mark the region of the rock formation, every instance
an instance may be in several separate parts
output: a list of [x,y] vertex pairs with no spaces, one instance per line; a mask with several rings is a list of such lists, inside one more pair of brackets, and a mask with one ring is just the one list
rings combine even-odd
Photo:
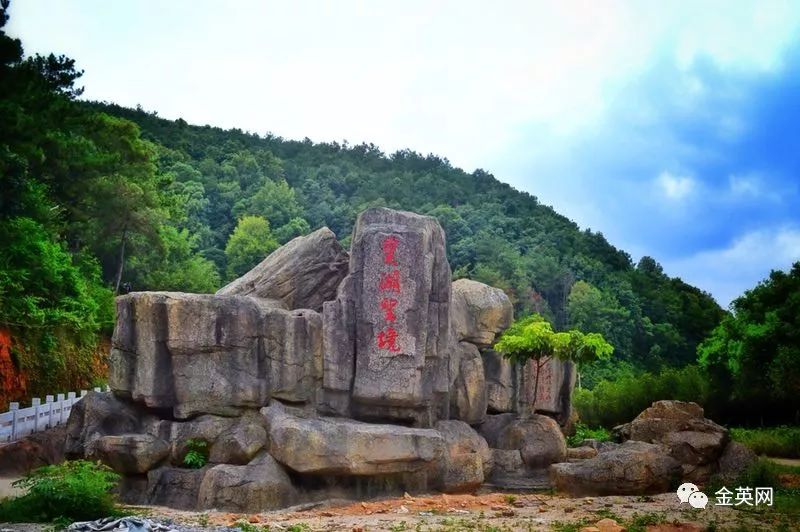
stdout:
[[[555,419],[529,411],[531,376],[492,351],[492,344],[513,319],[512,305],[503,291],[463,278],[452,283],[443,230],[434,218],[380,208],[364,211],[355,224],[349,256],[327,227],[289,242],[241,278],[212,295],[159,292],[134,293],[119,297],[110,363],[110,393],[91,393],[74,407],[67,426],[66,455],[101,460],[124,475],[121,490],[124,501],[192,509],[215,508],[239,512],[263,511],[322,498],[422,490],[471,491],[491,480],[495,484],[512,475],[519,483],[531,476],[546,478],[547,465],[567,459],[564,438]],[[540,381],[540,391],[550,397],[536,410],[557,418],[569,410],[571,367],[556,365]],[[183,460],[196,442],[203,442],[208,464],[189,470]]]

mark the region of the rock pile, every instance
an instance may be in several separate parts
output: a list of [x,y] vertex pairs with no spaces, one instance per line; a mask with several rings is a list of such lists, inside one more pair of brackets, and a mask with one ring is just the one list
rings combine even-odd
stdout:
[[[131,293],[117,299],[117,318],[110,359],[110,393],[91,393],[74,407],[67,426],[66,456],[99,459],[124,475],[121,491],[124,501],[185,508],[256,512],[323,498],[435,489],[447,492],[472,491],[490,479],[530,475],[566,458],[566,446],[557,421],[568,415],[573,369],[555,362],[540,378],[538,403],[547,416],[529,411],[532,378],[490,349],[496,338],[513,320],[512,304],[502,291],[470,280],[451,281],[443,230],[434,218],[386,209],[369,209],[358,217],[348,255],[327,227],[289,242],[243,276],[213,295],[160,292]],[[186,468],[185,457],[200,441],[208,463],[198,469]]]
[[731,479],[748,467],[755,459],[755,455],[741,444],[730,442],[725,428],[704,417],[704,409],[695,403],[678,401],[657,401],[630,422],[614,429],[623,444],[588,441],[572,452],[572,461],[550,465],[550,477],[554,486],[560,490],[575,495],[598,495],[659,493],[667,491],[685,481],[705,485],[715,474]]

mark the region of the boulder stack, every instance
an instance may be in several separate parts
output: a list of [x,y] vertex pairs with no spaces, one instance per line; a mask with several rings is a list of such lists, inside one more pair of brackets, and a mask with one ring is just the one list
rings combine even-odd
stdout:
[[[124,501],[142,504],[159,504],[181,508],[257,512],[334,496],[363,496],[435,489],[447,492],[471,491],[509,475],[522,479],[545,472],[550,463],[566,460],[565,443],[555,419],[528,411],[532,383],[528,375],[490,349],[513,318],[512,304],[502,291],[464,278],[452,283],[443,230],[435,218],[377,207],[363,212],[356,221],[349,255],[327,227],[291,241],[214,295],[165,292],[133,293],[117,298],[117,318],[110,359],[110,393],[91,393],[74,406],[67,426],[66,455],[101,460],[124,475],[120,490]],[[553,399],[548,403],[539,399],[547,415],[558,417],[570,400],[569,368],[559,367],[539,384]]]

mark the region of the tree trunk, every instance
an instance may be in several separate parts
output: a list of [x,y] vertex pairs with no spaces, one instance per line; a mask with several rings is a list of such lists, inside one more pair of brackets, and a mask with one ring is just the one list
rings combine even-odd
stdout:
[[550,357],[546,357],[540,360],[535,360],[536,369],[536,373],[534,381],[534,388],[533,399],[531,405],[531,415],[535,415],[536,411],[536,402],[538,398],[538,389],[540,373],[542,367],[546,364]]
[[122,235],[121,240],[118,263],[118,268],[116,276],[115,285],[115,295],[119,295],[119,289],[121,282],[124,266],[125,250],[127,238],[127,225],[124,226]]

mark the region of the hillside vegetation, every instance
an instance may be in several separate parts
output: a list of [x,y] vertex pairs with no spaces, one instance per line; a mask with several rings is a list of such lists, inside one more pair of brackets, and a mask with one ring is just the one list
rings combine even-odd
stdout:
[[121,290],[173,290],[210,292],[249,269],[279,245],[319,227],[328,225],[346,245],[357,214],[369,206],[386,206],[428,214],[440,220],[448,236],[448,256],[456,277],[467,277],[505,289],[520,315],[535,311],[547,317],[558,331],[571,327],[602,334],[615,348],[611,361],[582,369],[582,386],[591,388],[602,378],[684,366],[697,361],[697,347],[727,315],[708,294],[666,274],[655,260],[647,256],[635,263],[628,254],[610,245],[600,233],[584,230],[531,195],[513,189],[482,169],[467,173],[440,157],[407,151],[385,154],[377,146],[299,141],[162,119],[157,114],[110,104],[81,102],[77,82],[81,73],[70,58],[53,56],[24,58],[21,43],[1,33],[0,42],[0,180],[0,326],[13,332],[15,363],[28,374],[29,394],[87,385],[102,367],[95,354],[98,339],[109,334],[113,321],[113,294]]

